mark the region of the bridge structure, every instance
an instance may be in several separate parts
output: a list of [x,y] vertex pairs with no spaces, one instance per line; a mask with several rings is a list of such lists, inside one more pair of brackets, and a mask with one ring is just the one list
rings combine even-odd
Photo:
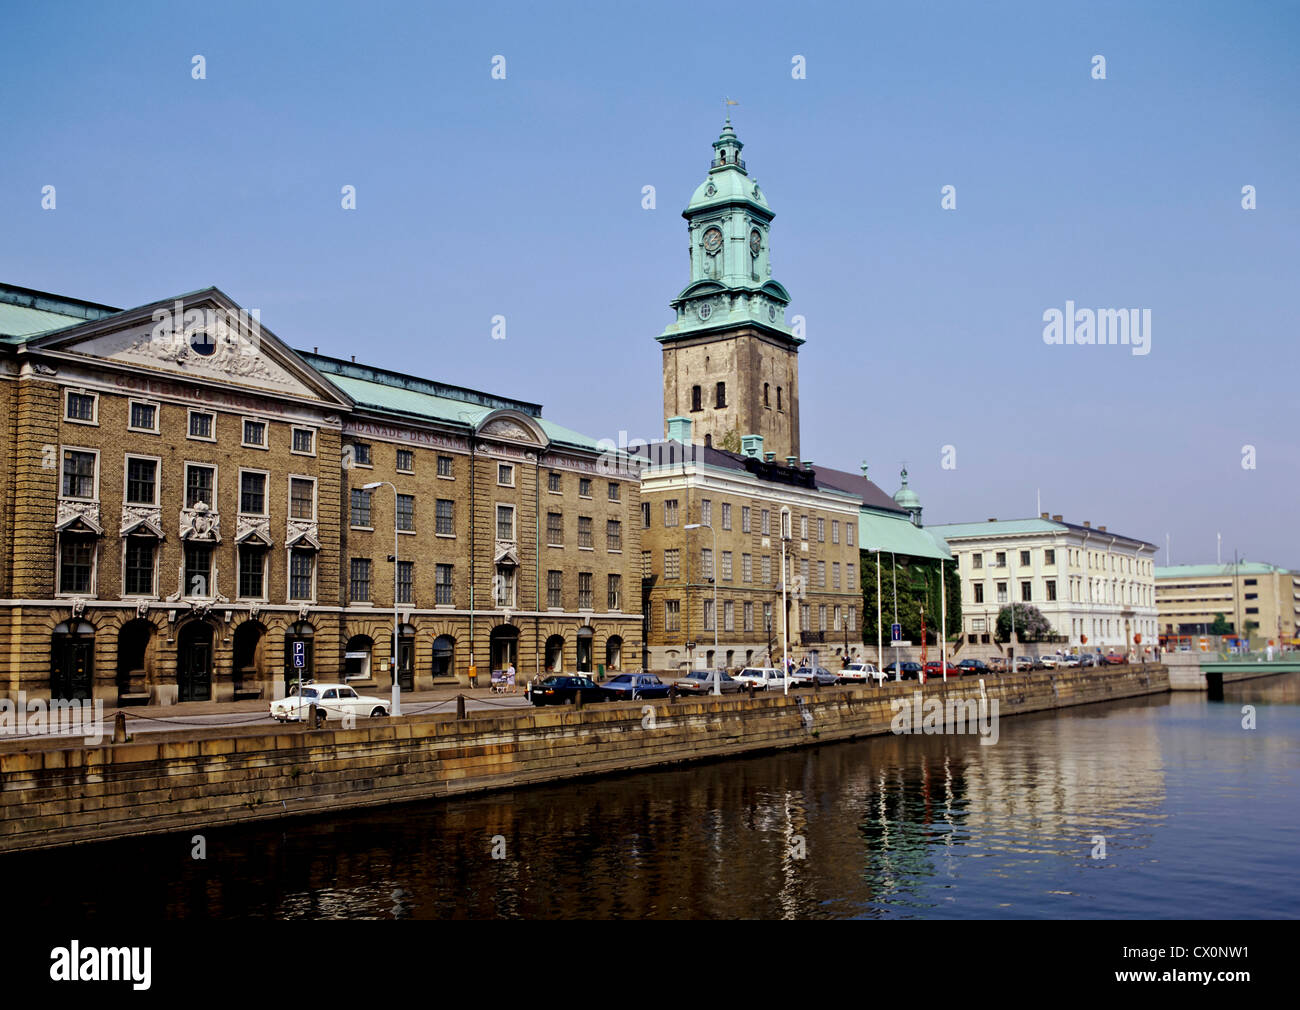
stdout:
[[1214,695],[1221,694],[1224,684],[1261,677],[1300,672],[1300,651],[1278,654],[1270,661],[1264,655],[1254,654],[1228,659],[1213,654],[1191,653],[1166,653],[1161,659],[1170,670],[1170,690],[1201,691]]

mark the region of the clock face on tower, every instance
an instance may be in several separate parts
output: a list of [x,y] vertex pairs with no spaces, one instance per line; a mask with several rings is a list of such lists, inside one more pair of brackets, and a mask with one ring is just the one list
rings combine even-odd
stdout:
[[753,230],[750,235],[749,240],[749,247],[752,255],[757,257],[761,249],[761,236],[759,230]]
[[723,239],[721,231],[716,228],[709,228],[705,233],[703,237],[703,242],[705,250],[711,254],[717,253],[721,248]]

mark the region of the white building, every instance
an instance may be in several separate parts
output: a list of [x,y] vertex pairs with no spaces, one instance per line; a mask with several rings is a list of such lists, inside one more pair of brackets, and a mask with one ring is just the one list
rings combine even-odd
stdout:
[[1038,518],[929,526],[927,531],[946,540],[953,553],[961,576],[963,629],[967,644],[992,643],[999,611],[1011,601],[1033,604],[1048,619],[1055,633],[1068,640],[1069,646],[1126,652],[1140,633],[1143,646],[1157,644],[1158,624],[1154,575],[1155,544],[1107,531],[1105,526],[1078,525],[1044,513]]

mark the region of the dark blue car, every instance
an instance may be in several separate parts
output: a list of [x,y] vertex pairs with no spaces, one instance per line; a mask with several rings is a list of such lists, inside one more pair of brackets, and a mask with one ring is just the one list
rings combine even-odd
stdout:
[[616,700],[665,698],[669,696],[670,686],[661,681],[656,675],[641,673],[624,673],[616,676],[604,683],[603,688],[607,699]]

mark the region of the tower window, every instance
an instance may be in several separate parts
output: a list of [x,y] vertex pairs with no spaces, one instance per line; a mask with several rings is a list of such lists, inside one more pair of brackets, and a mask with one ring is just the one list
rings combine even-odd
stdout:
[[692,400],[691,411],[700,411],[702,408],[702,391],[699,385],[692,386]]
[[726,399],[725,382],[718,382],[716,385],[716,393],[715,404],[716,408],[724,408],[726,405]]
[[764,383],[763,388],[763,402],[765,407],[770,406],[770,388],[768,383]]
[[779,411],[783,409],[782,404],[782,388],[777,386],[777,410]]

